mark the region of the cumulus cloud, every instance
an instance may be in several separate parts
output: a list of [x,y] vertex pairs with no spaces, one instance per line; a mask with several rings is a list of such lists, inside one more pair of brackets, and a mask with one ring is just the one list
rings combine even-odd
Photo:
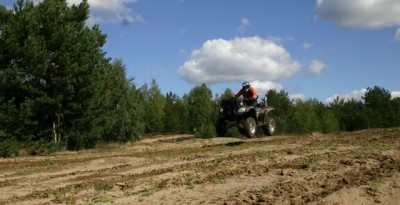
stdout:
[[391,95],[392,99],[395,98],[400,98],[400,91],[394,91],[390,93],[392,94]]
[[[88,0],[90,7],[90,16],[88,22],[89,24],[112,23],[116,23],[129,24],[135,22],[139,22],[144,21],[140,14],[137,13],[127,6],[127,4],[136,2],[139,0]],[[67,0],[68,4],[71,5],[76,4],[80,4],[83,0]],[[38,3],[43,0],[33,0],[34,3]]]
[[[89,4],[91,7],[91,12],[90,16],[89,23],[121,23],[126,24],[143,21],[143,20],[140,14],[136,13],[130,8],[127,5],[127,4],[136,2],[138,0],[106,0],[108,1],[100,0],[88,0]],[[70,3],[79,2],[79,0],[68,0]]]
[[177,72],[182,78],[191,83],[206,83],[241,82],[245,80],[252,81],[259,80],[266,81],[270,80],[274,81],[289,78],[299,71],[301,64],[297,61],[292,59],[291,55],[280,45],[268,40],[256,36],[245,38],[235,38],[231,40],[217,39],[206,41],[200,49],[192,51],[190,59],[181,66]]
[[362,100],[362,96],[363,98],[367,90],[366,89],[362,89],[360,90],[352,91],[351,93],[336,95],[335,95],[332,97],[326,99],[326,100],[327,103],[334,102],[332,101],[338,97],[344,99],[346,101],[348,101],[352,99],[358,100]]
[[279,91],[283,89],[283,86],[280,84],[275,82],[269,81],[261,81],[258,80],[250,82],[251,86],[255,88],[259,96],[265,96],[266,93],[270,90],[275,90]]
[[333,21],[344,27],[353,28],[357,28],[376,29],[393,26],[400,25],[400,0],[317,0],[317,6],[316,4],[314,19],[325,19]]
[[242,32],[243,32],[247,29],[246,28],[250,26],[250,21],[246,18],[242,18],[241,20],[241,24],[237,27],[237,31]]
[[[362,99],[367,91],[367,89],[363,89],[359,90],[353,91],[350,93],[338,95],[335,95],[332,97],[326,99],[326,100],[327,103],[334,102],[332,101],[338,97],[343,99],[346,101],[348,101],[352,99],[358,100],[362,101],[364,99]],[[393,99],[397,97],[399,97],[400,99],[400,91],[395,91],[391,92],[391,98]]]
[[295,101],[298,100],[304,101],[305,99],[305,95],[303,94],[290,94],[289,97],[290,99]]
[[291,36],[283,37],[270,36],[266,39],[273,42],[277,44],[281,44],[289,41],[293,41],[294,39],[295,38]]
[[308,68],[310,73],[314,75],[319,75],[327,66],[323,61],[319,60],[312,60],[311,63],[310,63]]
[[396,40],[394,41],[399,41],[400,43],[400,27],[399,30],[398,28],[394,38]]
[[303,48],[307,50],[311,48],[312,46],[312,44],[305,42],[303,42]]

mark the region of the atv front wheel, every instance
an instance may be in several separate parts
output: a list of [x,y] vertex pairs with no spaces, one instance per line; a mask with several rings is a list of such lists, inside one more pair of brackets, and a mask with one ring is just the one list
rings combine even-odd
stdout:
[[267,124],[263,126],[263,131],[265,135],[270,136],[274,135],[276,127],[276,123],[274,119],[273,118],[269,118],[267,121]]
[[226,121],[222,118],[219,118],[216,123],[215,126],[215,128],[216,132],[219,137],[223,137],[226,136],[227,130],[227,125]]
[[254,137],[256,133],[257,125],[255,119],[253,117],[249,117],[245,119],[245,129],[246,135],[248,138],[252,138]]

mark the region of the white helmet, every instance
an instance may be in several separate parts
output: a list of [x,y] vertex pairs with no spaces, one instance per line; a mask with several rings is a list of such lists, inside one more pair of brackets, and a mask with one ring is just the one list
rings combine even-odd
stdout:
[[249,87],[250,85],[251,84],[247,81],[246,81],[242,83],[242,87]]
[[244,88],[247,93],[250,87],[250,83],[247,81],[246,81],[242,83],[243,90]]

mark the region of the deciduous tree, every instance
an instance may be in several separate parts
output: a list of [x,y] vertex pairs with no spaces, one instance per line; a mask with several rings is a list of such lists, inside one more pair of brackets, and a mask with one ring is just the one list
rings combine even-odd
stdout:
[[189,118],[191,122],[191,127],[194,131],[195,135],[199,137],[205,138],[214,137],[214,122],[213,117],[215,112],[216,112],[214,104],[216,104],[212,100],[212,93],[210,89],[204,84],[200,85],[202,86],[197,86],[192,89],[189,93],[187,99],[189,106]]

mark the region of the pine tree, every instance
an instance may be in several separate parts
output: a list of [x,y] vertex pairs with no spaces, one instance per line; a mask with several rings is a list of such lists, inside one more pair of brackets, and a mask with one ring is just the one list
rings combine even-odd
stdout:
[[363,98],[366,110],[368,121],[368,128],[373,128],[388,127],[392,126],[392,122],[395,121],[395,114],[392,107],[391,100],[391,96],[390,92],[383,88],[376,86],[373,88],[367,88],[367,92],[365,94]]
[[224,91],[224,93],[218,98],[221,100],[230,99],[235,96],[234,95],[234,94],[232,90],[228,88]]
[[392,123],[392,126],[395,127],[399,127],[400,125],[400,97],[397,97],[393,99],[392,98],[391,102],[393,110],[394,115],[394,119]]
[[347,131],[353,131],[368,127],[366,125],[368,120],[365,116],[365,111],[363,103],[361,101],[353,99],[346,101],[343,98],[337,97],[329,105],[337,120],[338,121],[340,130]]
[[6,16],[0,25],[1,33],[1,77],[0,91],[3,97],[1,100],[2,108],[6,108],[5,112],[18,113],[3,130],[7,136],[13,136],[17,139],[25,141],[36,140],[52,141],[56,143],[65,143],[70,148],[94,147],[104,129],[98,123],[99,110],[94,106],[96,101],[95,97],[101,96],[102,90],[97,87],[104,69],[109,68],[109,62],[101,48],[105,44],[106,37],[96,25],[90,28],[85,25],[89,15],[89,6],[86,0],[77,5],[68,6],[66,0],[44,0],[36,5],[27,0],[18,0],[11,12],[4,11],[4,7],[0,8],[1,16]]

